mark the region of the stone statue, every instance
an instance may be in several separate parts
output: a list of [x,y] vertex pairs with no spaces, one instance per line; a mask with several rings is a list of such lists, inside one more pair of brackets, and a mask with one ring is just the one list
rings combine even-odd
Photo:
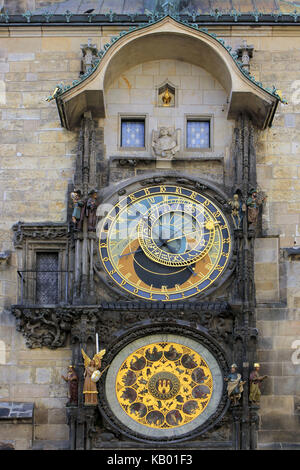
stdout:
[[231,213],[234,224],[236,229],[242,228],[242,224],[244,216],[244,214],[246,210],[246,205],[241,201],[238,193],[235,193],[232,200],[229,200],[229,203],[232,209],[232,213]]
[[88,43],[87,44],[83,44],[80,46],[82,51],[81,70],[81,75],[85,73],[90,69],[94,68],[97,57],[98,52],[97,45],[91,43],[91,39],[88,39]]
[[96,190],[91,190],[88,195],[89,197],[86,203],[85,209],[85,213],[88,219],[88,230],[91,231],[96,231],[96,215],[98,204],[97,205],[97,200],[98,194]]
[[266,196],[261,192],[256,191],[258,190],[253,189],[250,191],[250,195],[247,200],[248,214],[248,221],[250,225],[254,228],[257,226],[259,211],[260,206],[263,204],[266,199]]
[[75,190],[71,193],[71,197],[73,204],[72,221],[74,225],[75,230],[80,230],[81,228],[82,214],[82,209],[84,205],[84,203],[81,199],[81,191],[79,190]]
[[90,359],[86,353],[82,349],[81,351],[83,356],[85,369],[84,376],[84,383],[83,392],[85,400],[85,405],[97,405],[98,401],[98,394],[96,382],[99,380],[101,373],[100,375],[99,371],[101,367],[101,363],[102,359],[106,352],[105,348],[98,353],[94,355],[93,359]]
[[231,368],[231,372],[224,379],[227,383],[227,390],[228,396],[232,402],[234,406],[237,405],[241,397],[241,393],[243,392],[243,386],[245,383],[245,381],[241,381],[241,374],[237,373],[237,365],[232,363]]
[[259,362],[254,364],[254,369],[250,374],[250,390],[249,401],[253,404],[259,404],[261,395],[261,391],[260,390],[262,381],[266,379],[268,377],[267,375],[261,376],[259,374],[260,366]]
[[68,406],[73,405],[78,405],[78,377],[75,371],[75,369],[73,365],[69,365],[68,370],[67,377],[66,377],[62,375],[61,377],[68,383],[69,387],[68,397],[69,399]]
[[169,128],[165,127],[161,127],[158,131],[153,131],[152,140],[152,146],[154,154],[157,157],[167,158],[171,159],[179,152],[180,148],[180,135],[181,131],[179,129],[175,130],[175,131]]

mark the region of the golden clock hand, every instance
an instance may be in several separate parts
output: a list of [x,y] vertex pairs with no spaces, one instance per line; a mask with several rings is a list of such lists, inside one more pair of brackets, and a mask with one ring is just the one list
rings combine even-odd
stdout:
[[[162,243],[165,244],[167,246],[171,253],[176,254],[178,253],[172,249],[168,244],[168,242],[164,242],[166,243]],[[191,272],[194,277],[195,275],[194,271],[192,267],[188,265],[187,267],[186,265],[186,269],[187,269]]]
[[192,234],[197,233],[203,230],[201,229],[197,230],[192,232],[190,232],[186,234],[182,234],[181,236],[175,237],[171,239],[167,240],[167,243],[181,238],[186,237]]
[[[191,232],[190,232],[186,234],[182,234],[181,236],[172,238],[172,239],[167,240],[167,243],[180,238],[186,237],[195,233],[197,233],[203,230],[201,229],[195,231]],[[219,224],[219,222],[212,222],[214,225],[215,226]],[[211,230],[214,227],[211,227],[211,229],[209,228],[207,229],[210,230]]]
[[[126,253],[118,257],[121,258],[125,256],[129,256],[127,255],[134,254],[139,252],[143,252],[142,246],[141,248],[140,246],[137,250]],[[156,245],[159,247],[163,245],[164,243],[164,242],[160,240],[160,241],[159,245],[158,242]]]
[[140,246],[137,250],[126,253],[118,257],[121,258],[127,256],[131,254],[134,254],[140,251],[142,251],[142,249]]

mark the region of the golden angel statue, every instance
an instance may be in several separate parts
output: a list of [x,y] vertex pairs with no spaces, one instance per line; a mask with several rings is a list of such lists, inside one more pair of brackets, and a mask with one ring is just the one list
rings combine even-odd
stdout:
[[96,382],[99,380],[102,374],[100,373],[101,363],[102,359],[106,352],[105,348],[98,353],[94,355],[93,359],[90,359],[88,355],[81,349],[82,354],[84,361],[85,370],[84,375],[84,383],[83,392],[85,400],[85,405],[97,405],[98,401],[98,394]]

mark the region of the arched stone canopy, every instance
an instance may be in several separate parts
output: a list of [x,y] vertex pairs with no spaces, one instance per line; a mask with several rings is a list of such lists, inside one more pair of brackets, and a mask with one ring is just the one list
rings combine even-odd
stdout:
[[169,59],[177,59],[203,67],[220,82],[228,94],[228,119],[234,119],[242,112],[248,112],[257,126],[263,129],[271,124],[279,99],[256,84],[243,74],[228,51],[223,44],[207,33],[177,21],[168,16],[161,20],[144,28],[134,30],[128,34],[122,36],[109,47],[98,66],[87,78],[69,90],[65,91],[56,98],[63,126],[69,129],[77,127],[84,112],[91,111],[94,117],[105,117],[105,92],[111,83],[125,70],[148,60]]

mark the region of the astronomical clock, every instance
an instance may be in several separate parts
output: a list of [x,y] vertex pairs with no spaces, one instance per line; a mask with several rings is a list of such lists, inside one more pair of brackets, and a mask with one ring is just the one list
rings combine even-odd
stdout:
[[118,288],[146,301],[174,302],[189,298],[204,292],[213,285],[226,269],[231,252],[231,237],[229,225],[224,215],[215,203],[206,196],[184,187],[164,184],[140,189],[121,199],[111,210],[103,220],[99,236],[99,250],[102,262],[107,273]]
[[[192,180],[186,180],[185,184],[180,183],[179,178],[169,177],[135,181],[108,195],[103,204],[106,210],[100,214],[97,229],[98,257],[102,272],[99,277],[104,285],[119,298],[123,331],[105,356],[108,367],[104,380],[99,382],[99,393],[102,398],[99,402],[101,414],[114,432],[121,432],[130,439],[145,442],[174,443],[189,440],[222,419],[228,405],[224,383],[224,373],[228,366],[225,352],[220,345],[224,336],[224,325],[230,325],[230,315],[226,311],[226,302],[211,303],[211,307],[217,310],[212,314],[208,302],[203,312],[204,299],[222,285],[231,276],[234,256],[234,240],[232,220],[223,199],[213,187],[201,186]],[[212,327],[210,336],[202,326],[204,316]],[[222,324],[223,328],[219,330],[219,338],[212,330],[213,326]],[[218,313],[222,314],[222,322],[217,317]],[[189,320],[194,317],[194,328]]]
[[[56,100],[62,125],[69,130],[79,130],[74,176],[69,187],[68,217],[65,223],[19,223],[14,226],[15,246],[23,250],[24,267],[20,268],[20,292],[25,301],[13,310],[29,346],[55,348],[65,346],[68,337],[72,356],[71,375],[77,373],[78,385],[67,408],[71,449],[139,449],[158,447],[200,449],[255,449],[257,415],[249,400],[249,370],[256,361],[256,326],[254,274],[254,240],[262,231],[261,207],[265,198],[257,188],[255,142],[257,129],[271,124],[280,97],[264,90],[235,62],[237,53],[196,24],[167,15],[122,32],[99,51],[93,67],[89,64],[87,72],[69,86],[58,85],[48,101]],[[211,92],[200,88],[200,93],[182,90],[164,78],[164,82],[138,95],[145,101],[131,108],[129,98],[118,104],[110,99],[124,92],[134,95],[135,90],[115,89],[108,93],[110,80],[120,84],[125,64],[140,65],[143,49],[146,60],[168,60],[175,55],[184,70],[182,58],[192,50],[189,67],[196,66],[195,59],[212,74]],[[217,100],[224,95],[224,103],[213,105],[184,104],[185,96]],[[155,51],[156,40],[166,40],[167,46]],[[85,49],[93,53],[97,48],[88,44]],[[225,90],[216,89],[217,79]],[[158,127],[168,120],[170,127]],[[199,87],[208,81],[199,78]],[[136,109],[146,110],[136,116]]]

